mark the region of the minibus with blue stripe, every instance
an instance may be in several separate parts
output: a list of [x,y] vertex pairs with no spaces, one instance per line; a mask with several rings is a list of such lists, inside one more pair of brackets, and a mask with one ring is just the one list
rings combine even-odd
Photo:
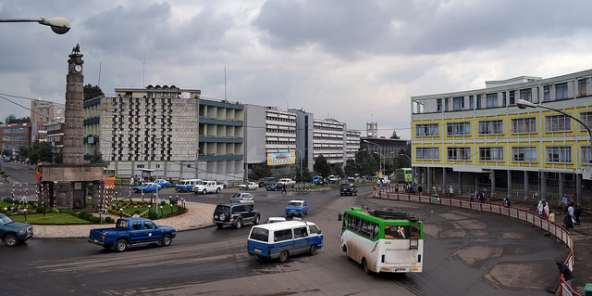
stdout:
[[318,249],[322,248],[323,244],[323,236],[322,232],[316,224],[305,221],[288,221],[276,223],[253,226],[250,232],[247,243],[248,253],[253,256],[266,259],[279,259],[283,263],[291,256],[306,253],[310,255],[315,255]]

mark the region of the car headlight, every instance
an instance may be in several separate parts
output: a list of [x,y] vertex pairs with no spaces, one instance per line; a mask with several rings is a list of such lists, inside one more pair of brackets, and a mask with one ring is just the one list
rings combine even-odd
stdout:
[[26,229],[24,228],[19,230],[19,234],[25,234],[26,233]]

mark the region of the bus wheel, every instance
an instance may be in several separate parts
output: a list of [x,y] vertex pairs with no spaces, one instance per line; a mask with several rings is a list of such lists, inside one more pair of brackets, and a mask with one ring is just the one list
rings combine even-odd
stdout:
[[310,247],[309,251],[309,255],[312,256],[316,255],[317,251],[317,245],[314,245],[314,244]]
[[287,261],[288,257],[288,251],[285,250],[281,252],[279,256],[279,260],[280,262],[284,262]]
[[368,264],[365,258],[362,259],[362,263],[364,270],[364,271],[366,274],[370,274],[373,272],[368,268]]

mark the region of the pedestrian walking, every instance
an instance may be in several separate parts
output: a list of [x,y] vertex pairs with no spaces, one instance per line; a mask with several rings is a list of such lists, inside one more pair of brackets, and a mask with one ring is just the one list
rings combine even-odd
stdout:
[[543,214],[545,218],[547,218],[549,214],[549,206],[548,202],[544,202],[543,205]]
[[418,188],[418,193],[421,194],[422,193],[422,189],[423,189],[421,185],[419,185]]
[[561,259],[557,259],[556,262],[557,265],[560,272],[562,276],[564,281],[566,281],[569,286],[572,287],[572,284],[571,284],[573,277],[572,271],[569,268]]
[[573,220],[575,213],[575,209],[573,204],[570,204],[567,211],[572,218]]
[[130,179],[130,183],[129,184],[130,186],[134,186],[134,179],[132,176]]
[[565,211],[567,209],[568,203],[568,197],[565,195],[564,194],[562,201],[562,209]]
[[471,190],[470,196],[470,200],[473,201],[475,196],[474,192],[472,191]]
[[575,225],[580,225],[580,218],[579,218],[581,214],[581,207],[578,207],[578,205],[575,205],[574,212]]
[[396,184],[395,187],[395,192],[398,192],[399,190],[399,184]]
[[449,186],[446,186],[445,188],[445,192],[444,192],[446,197],[450,197],[450,190]]
[[454,190],[452,184],[449,188],[449,192],[450,196],[448,197],[453,197],[454,193]]
[[549,213],[549,217],[548,219],[551,223],[555,223],[555,214],[552,212]]
[[564,219],[563,223],[563,227],[568,231],[572,228],[573,228],[573,224],[572,217],[567,213]]
[[570,197],[570,201],[569,199],[570,204],[572,204],[572,205],[576,203],[575,199],[576,199],[575,193],[572,193]]

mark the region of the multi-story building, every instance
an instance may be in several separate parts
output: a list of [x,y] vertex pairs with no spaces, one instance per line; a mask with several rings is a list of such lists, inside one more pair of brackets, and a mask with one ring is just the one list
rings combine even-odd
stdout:
[[326,159],[329,164],[340,164],[343,166],[346,162],[347,132],[347,124],[333,119],[327,119],[323,120],[313,120],[313,127],[314,159],[321,155]]
[[64,140],[65,118],[61,118],[56,120],[52,120],[44,126],[43,126],[46,132],[45,137],[46,135],[45,141],[51,143],[52,147],[52,153],[59,154],[63,153]]
[[[427,180],[427,189],[434,187],[440,192],[449,184],[461,192],[480,191],[500,197],[538,198],[558,201],[562,196],[576,193],[580,205],[582,197],[590,202],[590,189],[592,185],[588,168],[592,159],[591,139],[587,129],[592,126],[592,70],[579,72],[547,79],[532,77],[520,77],[508,80],[488,82],[486,88],[466,91],[412,97],[413,155],[413,164],[420,176],[421,181]],[[521,109],[517,106],[524,100],[542,107]],[[580,125],[574,118],[588,126]]]
[[65,117],[65,105],[49,101],[41,100],[37,99],[32,101],[31,102],[31,122],[48,122],[58,120]]
[[245,133],[244,128],[245,113],[243,105],[222,100],[205,99],[203,98],[199,100],[199,133],[194,135],[193,138],[198,141],[199,152],[198,163],[198,174],[199,178],[211,180],[240,180],[244,177],[243,156],[245,150],[243,139]]
[[34,139],[32,135],[36,133],[34,130],[35,126],[31,122],[27,123],[23,123],[5,124],[0,127],[0,137],[2,140],[2,155],[17,155],[21,146],[31,147],[34,141]]
[[302,152],[303,150],[297,147],[297,116],[294,112],[281,110],[275,107],[268,107],[252,105],[245,105],[245,163],[247,166],[246,171],[250,170],[255,165],[267,162],[269,154],[278,153],[294,154],[294,163],[287,165],[268,163],[271,167],[274,175],[289,175],[293,174],[297,158],[299,162],[303,156]]
[[392,161],[400,156],[407,148],[409,140],[395,139],[376,137],[361,137],[360,140],[360,150],[365,150],[369,154],[377,153],[379,155],[383,172],[387,161]]
[[[146,88],[141,89],[125,88],[115,89],[116,97],[100,97],[98,102],[92,100],[86,102],[85,131],[85,152],[91,154],[93,147],[98,140],[101,154],[104,161],[108,163],[110,168],[116,169],[117,175],[122,177],[139,176],[148,171],[153,176],[165,176],[172,179],[187,178],[197,178],[200,174],[197,161],[199,142],[199,132],[198,119],[200,90],[182,89],[172,86],[154,86],[150,85]],[[98,112],[99,131],[97,136],[96,117]]]

